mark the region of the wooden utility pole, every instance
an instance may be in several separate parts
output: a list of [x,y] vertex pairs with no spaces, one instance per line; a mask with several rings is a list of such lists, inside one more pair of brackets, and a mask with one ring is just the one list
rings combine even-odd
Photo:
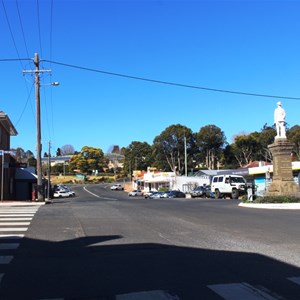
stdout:
[[39,67],[39,57],[37,53],[35,53],[34,61],[35,67],[36,65],[35,74],[35,81],[36,103],[36,138],[37,146],[36,144],[37,158],[36,156],[37,164],[37,200],[40,201],[44,201],[43,184],[42,179],[42,175],[41,154],[42,149],[41,138],[41,125],[40,104],[40,85],[39,76],[40,72]]
[[[35,82],[36,104],[36,150],[37,154],[36,156],[37,164],[36,168],[37,178],[37,200],[40,201],[44,201],[45,199],[44,188],[43,184],[42,171],[41,154],[42,150],[41,137],[41,120],[40,97],[40,73],[47,72],[51,72],[51,70],[40,70],[39,67],[40,62],[39,57],[37,53],[35,53],[33,61],[34,61],[35,66],[35,70],[23,70],[23,73],[35,73]],[[50,85],[54,86],[58,86],[60,82],[54,82],[49,84]]]

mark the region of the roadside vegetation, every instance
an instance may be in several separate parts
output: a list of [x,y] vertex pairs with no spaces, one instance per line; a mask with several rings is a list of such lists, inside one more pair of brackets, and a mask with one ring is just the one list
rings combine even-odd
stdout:
[[[179,175],[185,174],[185,165],[187,165],[189,175],[201,169],[234,169],[246,166],[255,161],[272,162],[272,157],[267,145],[273,144],[276,133],[275,127],[266,124],[258,131],[247,133],[243,131],[239,132],[232,138],[233,142],[229,143],[222,129],[212,124],[201,127],[196,133],[186,126],[179,124],[175,124],[169,126],[153,139],[153,144],[139,141],[133,141],[126,147],[118,148],[117,152],[112,151],[105,154],[101,148],[89,146],[85,146],[77,152],[72,145],[65,145],[57,149],[56,154],[44,153],[44,157],[56,157],[68,155],[72,156],[69,166],[58,165],[51,169],[51,174],[65,174],[72,175],[78,172],[90,176],[96,170],[100,173],[114,173],[114,176],[123,177],[131,176],[133,170],[145,170],[149,167],[165,172],[175,172]],[[300,125],[295,125],[289,129],[287,124],[287,135],[288,141],[294,143],[293,155],[293,159],[300,160]],[[15,151],[15,158],[18,163],[26,164],[29,166],[35,166],[36,162],[34,155],[31,151],[25,151],[20,147],[16,149],[10,149]],[[123,157],[123,161],[109,161],[107,154],[118,154]]]
[[254,200],[252,201],[245,199],[243,199],[243,202],[246,203],[300,203],[300,196],[295,196],[283,195],[281,196],[274,196],[258,197],[254,197]]

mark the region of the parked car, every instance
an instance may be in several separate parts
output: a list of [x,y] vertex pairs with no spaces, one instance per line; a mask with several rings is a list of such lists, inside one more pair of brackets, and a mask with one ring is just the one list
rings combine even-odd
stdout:
[[73,197],[76,195],[74,191],[68,188],[66,190],[72,198]]
[[111,186],[110,189],[113,190],[124,190],[124,187],[120,184],[115,184]]
[[139,190],[134,190],[130,192],[129,191],[128,196],[143,196],[143,192]]
[[150,199],[154,199],[161,198],[161,197],[163,193],[161,192],[155,192],[149,196]]
[[155,191],[151,191],[147,192],[144,192],[143,194],[145,198],[151,198],[149,197],[155,193],[157,192]]
[[212,186],[208,185],[206,187],[205,185],[205,190],[206,198],[215,198],[215,196],[211,189],[211,187]]
[[161,193],[161,198],[168,198],[168,196],[171,191],[166,191]]
[[167,198],[184,198],[186,197],[185,193],[182,193],[184,192],[173,190],[175,191],[170,191],[168,194]]
[[192,198],[200,197],[204,198],[208,197],[207,190],[208,192],[207,186],[199,186],[197,187],[190,192],[192,193],[190,193]]
[[68,191],[64,190],[58,190],[54,192],[53,195],[54,198],[65,198],[70,197],[70,193]]

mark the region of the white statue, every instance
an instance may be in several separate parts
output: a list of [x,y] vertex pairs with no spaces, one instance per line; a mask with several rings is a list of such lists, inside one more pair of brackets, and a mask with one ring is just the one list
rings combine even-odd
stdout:
[[277,107],[274,112],[274,122],[276,126],[277,134],[275,138],[286,138],[285,118],[286,114],[284,108],[283,110],[281,102],[277,102]]

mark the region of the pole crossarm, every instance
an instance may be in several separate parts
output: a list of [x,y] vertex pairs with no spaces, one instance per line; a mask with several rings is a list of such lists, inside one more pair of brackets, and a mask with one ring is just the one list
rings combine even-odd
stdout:
[[52,70],[48,69],[50,70],[24,70],[21,72],[26,73],[41,73],[52,72]]

